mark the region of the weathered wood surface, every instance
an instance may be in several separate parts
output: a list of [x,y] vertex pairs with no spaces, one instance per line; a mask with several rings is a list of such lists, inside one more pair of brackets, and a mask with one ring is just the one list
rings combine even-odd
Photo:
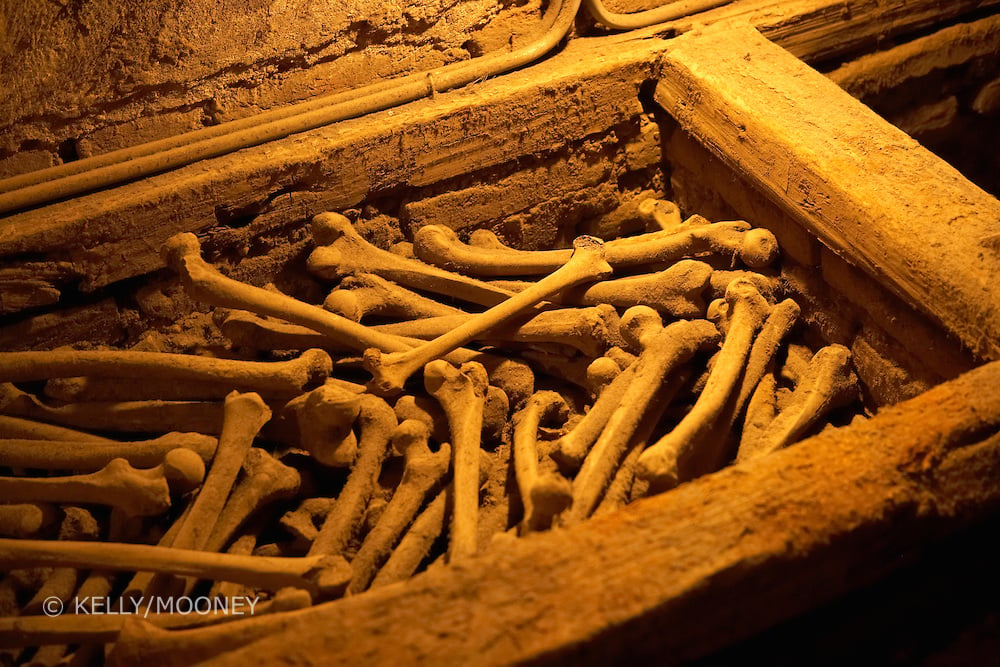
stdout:
[[1000,201],[968,182],[960,173],[855,100],[836,85],[748,27],[689,33],[673,40],[664,58],[663,76],[657,86],[655,98],[694,137],[839,254],[903,298],[937,320],[981,358],[1000,358],[1000,292],[991,287],[1000,271],[1000,256],[989,244],[999,233]]
[[[773,456],[730,468],[572,528],[506,542],[464,563],[427,572],[408,582],[283,616],[254,619],[249,626],[260,640],[216,659],[217,664],[496,664],[516,662],[595,664],[639,660],[673,663],[704,655],[885,575],[905,562],[903,554],[985,516],[1000,507],[1000,436],[1000,392],[1000,363],[992,363],[850,427],[825,432]],[[199,630],[174,635],[183,641],[168,652],[145,655],[181,664],[197,654]],[[119,644],[120,659],[160,643],[161,633],[153,633],[154,645],[136,641]],[[234,637],[248,637],[234,624]]]
[[[574,40],[559,54],[530,68],[422,101],[195,164],[119,187],[0,219],[0,262],[16,264],[22,260],[65,261],[86,291],[161,268],[158,246],[173,233],[223,228],[231,221],[242,226],[262,212],[279,219],[304,221],[319,211],[356,206],[368,196],[400,186],[423,186],[553,149],[608,129],[639,112],[638,93],[643,82],[655,75],[657,59],[669,42],[656,36],[738,18],[760,26],[766,34],[798,55],[810,59],[827,58],[985,6],[1000,4],[1000,0],[973,1],[901,0],[873,3],[868,0],[741,0],[711,11],[635,33]],[[27,304],[52,300],[54,286],[25,284],[32,292],[20,300]]]

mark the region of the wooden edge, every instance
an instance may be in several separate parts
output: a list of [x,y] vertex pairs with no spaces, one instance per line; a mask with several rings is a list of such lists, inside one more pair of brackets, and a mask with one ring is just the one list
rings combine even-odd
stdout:
[[656,101],[688,132],[838,254],[941,323],[980,358],[1000,358],[1000,292],[991,287],[1000,271],[1000,254],[982,243],[993,235],[1000,212],[1000,202],[965,179],[960,173],[815,71],[747,25],[688,33],[671,41],[663,62],[663,73],[655,92]]
[[[1000,505],[1000,438],[990,437],[1000,426],[1000,361],[979,368],[858,424],[825,432],[770,457],[729,468],[572,528],[506,542],[464,563],[429,571],[407,582],[293,613],[232,624],[233,635],[247,638],[240,625],[251,622],[260,640],[214,659],[216,664],[495,664],[515,662],[605,664],[611,659],[649,659],[665,665],[705,655],[875,580],[906,563],[899,555],[986,516]],[[182,661],[198,656],[201,629],[174,633],[151,633],[157,643],[145,645],[141,631],[121,640],[116,649],[124,658],[158,645],[164,658],[183,645]]]

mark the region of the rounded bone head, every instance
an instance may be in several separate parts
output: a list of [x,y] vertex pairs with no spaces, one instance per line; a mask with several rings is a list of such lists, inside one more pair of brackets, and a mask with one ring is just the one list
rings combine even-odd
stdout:
[[485,397],[488,384],[488,378],[484,367],[477,362],[467,362],[462,364],[460,368],[456,368],[450,363],[444,360],[439,359],[428,363],[424,368],[424,383],[426,391],[436,396],[460,391],[460,387],[467,382],[471,383],[476,395]]
[[622,316],[621,321],[621,333],[626,342],[632,347],[638,350],[642,350],[648,337],[659,332],[663,327],[661,315],[654,309],[648,306],[639,305],[628,308]]
[[164,458],[163,463],[164,475],[172,491],[186,493],[201,485],[206,475],[205,463],[201,456],[192,450],[185,448],[177,448],[168,452]]
[[779,254],[779,246],[774,234],[769,230],[761,228],[755,228],[746,232],[741,248],[740,256],[744,264],[751,268],[761,268],[769,265],[775,261]]
[[339,213],[333,212],[325,212],[314,216],[311,225],[311,230],[314,240],[317,245],[327,245],[335,241],[346,233],[353,230],[350,220],[345,216]]
[[161,255],[169,267],[179,272],[184,258],[192,256],[200,256],[200,243],[195,235],[189,232],[185,232],[173,236],[166,240],[161,250]]
[[359,302],[357,294],[352,290],[336,289],[329,293],[323,303],[323,308],[348,319],[355,322],[360,322],[364,313]]
[[430,434],[430,429],[426,423],[418,419],[405,419],[397,426],[392,435],[391,440],[392,449],[396,454],[404,456],[408,459],[414,456],[429,453],[429,449],[427,445]]

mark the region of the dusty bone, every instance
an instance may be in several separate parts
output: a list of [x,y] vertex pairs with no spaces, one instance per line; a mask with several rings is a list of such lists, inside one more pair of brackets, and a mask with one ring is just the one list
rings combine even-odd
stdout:
[[318,348],[336,352],[352,351],[356,349],[348,345],[339,345],[329,337],[311,328],[274,319],[265,319],[249,311],[235,308],[215,308],[216,321],[221,333],[236,347],[258,350],[299,350]]
[[351,465],[357,453],[357,440],[352,428],[361,407],[361,396],[332,384],[326,384],[289,402],[285,409],[286,414],[291,414],[298,427],[299,445],[321,464],[336,467],[346,467]]
[[709,283],[709,294],[712,299],[723,298],[730,283],[740,279],[752,282],[764,298],[774,303],[782,291],[780,277],[768,275],[752,271],[733,269],[713,269]]
[[237,483],[227,500],[204,547],[205,551],[222,551],[247,520],[269,504],[292,497],[298,492],[302,480],[298,470],[282,463],[260,448],[251,448],[243,462],[244,477]]
[[503,243],[493,231],[486,229],[476,229],[469,233],[469,245],[473,247],[487,249],[510,249],[507,245]]
[[54,406],[44,403],[34,396],[21,391],[12,384],[0,383],[0,411],[8,415],[73,427],[100,431],[152,433],[159,432],[195,432],[207,434],[218,434],[222,428],[223,407],[221,402],[182,401],[141,401],[76,403]]
[[[68,440],[82,442],[115,442],[107,438],[76,430],[16,417],[0,415],[0,438],[11,439],[42,440]],[[0,400],[0,409],[2,409],[2,400]]]
[[[475,339],[490,342],[557,343],[570,346],[592,356],[598,355],[619,341],[617,312],[611,305],[604,304],[586,308],[572,308],[543,311],[523,322],[515,322],[484,332]],[[418,319],[377,326],[380,331],[413,338],[430,339],[440,336],[478,317],[471,313],[453,316]]]
[[301,544],[310,545],[318,535],[319,529],[335,502],[333,498],[318,498],[314,497],[303,500],[296,509],[287,511],[279,521],[280,525]]
[[133,442],[89,442],[0,439],[0,465],[17,468],[29,468],[47,470],[68,470],[84,472],[97,471],[116,458],[124,459],[136,468],[149,468],[160,464],[168,452],[178,448],[190,449],[205,461],[211,460],[218,441],[213,437],[195,433],[170,433],[153,440]]
[[312,233],[318,247],[308,256],[307,265],[309,271],[322,278],[331,279],[362,273],[372,273],[410,288],[451,296],[460,300],[488,307],[493,306],[512,296],[510,292],[479,281],[382,250],[370,244],[361,237],[347,218],[337,213],[327,213],[316,215],[312,223]]
[[[767,230],[752,227],[744,221],[729,221],[688,227],[676,232],[660,231],[606,242],[606,261],[615,269],[677,260],[708,252],[715,253],[731,259],[739,259],[752,269],[767,266],[777,258],[778,248],[774,235]],[[446,227],[427,225],[415,234],[415,252],[422,260],[475,275],[494,276],[537,275],[551,272],[568,261],[572,251],[567,249],[539,251],[506,250],[475,248],[462,243]]]
[[623,370],[615,360],[606,356],[596,358],[587,366],[586,375],[587,387],[592,397],[598,397],[602,392]]
[[507,439],[508,416],[510,412],[510,402],[505,392],[499,388],[492,385],[488,385],[483,411],[481,435],[483,442],[501,443]]
[[58,512],[52,504],[44,502],[33,502],[35,503],[0,504],[0,536],[23,539],[36,538],[58,519]]
[[763,456],[783,448],[799,439],[805,431],[831,410],[846,404],[857,397],[857,380],[852,371],[850,350],[842,345],[834,344],[822,348],[814,355],[806,373],[800,380],[790,398],[790,404],[775,417],[759,440],[750,440],[745,447],[742,442],[736,460],[740,462]]
[[[178,548],[121,543],[68,541],[20,540],[0,538],[0,563],[9,568],[44,566],[123,571],[144,571],[194,577],[199,579],[232,581],[270,590],[290,587],[321,592],[344,588],[350,575],[347,563],[341,558],[333,556],[291,557],[263,557],[230,555]],[[332,577],[325,576],[337,572],[342,580],[337,584]]]
[[387,393],[400,390],[408,377],[428,363],[441,357],[484,332],[497,327],[529,309],[552,294],[578,283],[603,277],[612,271],[603,258],[603,243],[591,237],[579,237],[574,243],[575,247],[567,263],[529,288],[449,332],[407,352],[386,355],[376,348],[365,351],[365,366],[373,375],[373,384],[379,391]]
[[704,462],[698,460],[698,449],[705,435],[710,432],[713,423],[723,411],[732,391],[737,387],[755,335],[762,325],[770,309],[769,305],[751,283],[737,280],[728,287],[726,298],[730,313],[729,325],[726,336],[704,389],[692,409],[675,428],[646,450],[639,459],[639,475],[656,487],[673,486],[701,473]]
[[575,426],[558,440],[556,447],[552,454],[562,465],[571,468],[578,468],[583,462],[590,448],[600,435],[607,421],[619,404],[634,376],[635,366],[631,366],[620,373],[607,385],[597,398],[591,408]]
[[324,308],[359,323],[365,316],[374,315],[389,316],[412,319],[464,314],[461,309],[427,298],[373,274],[360,274],[345,277],[336,289],[330,292],[323,304]]
[[680,210],[675,203],[667,200],[648,198],[640,202],[637,209],[640,215],[648,221],[655,223],[660,230],[667,231],[675,231],[682,226],[683,222],[681,217]]
[[383,463],[387,455],[390,438],[397,425],[395,413],[383,400],[370,394],[361,395],[361,405],[358,417],[360,433],[357,457],[347,481],[330,510],[317,536],[310,547],[309,555],[336,555],[341,554],[362,523],[365,510],[372,497]]
[[446,523],[449,488],[440,491],[414,521],[386,562],[372,581],[371,588],[376,588],[407,579],[413,574],[430,551],[433,544],[444,531]]
[[[42,585],[26,604],[22,611],[23,615],[35,615],[43,612],[44,601],[50,598],[55,598],[64,602],[70,599],[75,591],[81,574],[75,567],[54,568]],[[58,539],[63,541],[96,540],[100,537],[100,526],[89,511],[79,507],[68,506],[63,508],[64,516],[59,529]]]
[[487,380],[485,369],[475,362],[464,364],[457,369],[447,362],[439,360],[428,363],[424,370],[425,389],[439,401],[446,414],[451,435],[454,500],[448,555],[449,562],[476,553],[477,547],[477,530],[479,499],[479,463],[483,409],[485,403]]
[[282,362],[258,362],[224,359],[194,355],[136,351],[62,351],[16,352],[0,354],[0,382],[17,382],[85,376],[222,383],[245,390],[296,395],[308,385],[324,380],[333,366],[329,356],[324,350],[306,350],[298,359]]
[[[129,514],[139,516],[154,516],[164,513],[170,506],[170,492],[164,468],[145,470],[136,469],[123,459],[114,459],[99,471],[84,475],[38,478],[0,478],[0,498],[13,503],[50,502],[87,505],[105,505],[119,508]],[[169,466],[179,454],[170,457],[169,463],[165,458],[164,466]],[[187,450],[174,450],[180,454]],[[201,462],[200,458],[189,452],[193,456]]]
[[797,303],[789,298],[773,306],[751,347],[737,398],[729,422],[730,427],[746,404],[758,383],[770,366],[782,342],[796,323],[801,311]]
[[258,394],[233,392],[226,398],[224,423],[212,464],[202,486],[183,519],[171,543],[172,548],[200,550],[204,549],[240,470],[260,429],[271,418],[271,411]]
[[359,550],[351,563],[353,574],[347,593],[360,593],[369,586],[376,573],[390,555],[397,541],[413,521],[427,497],[435,492],[441,485],[450,465],[450,446],[443,444],[438,452],[432,454],[427,445],[429,433],[424,422],[412,420],[400,423],[392,437],[393,449],[405,455],[405,466],[402,478],[378,521],[365,538]]
[[[657,392],[676,393],[680,387],[676,382],[663,386],[666,377],[693,356],[701,348],[716,341],[718,336],[715,326],[705,320],[683,321],[673,322],[656,334],[646,333],[642,341],[644,350],[633,370],[633,377],[614,411],[608,419],[599,437],[587,455],[573,483],[573,495],[572,504],[565,517],[568,522],[580,521],[591,515],[620,463],[631,439],[637,429],[652,398]],[[625,312],[625,320],[634,311]]]
[[201,258],[199,241],[192,233],[182,233],[169,238],[164,246],[164,256],[168,265],[182,277],[187,292],[195,299],[217,306],[246,310],[262,315],[274,317],[307,327],[323,334],[338,344],[358,351],[373,347],[391,351],[406,350],[409,346],[404,341],[382,334],[335,314],[285,295],[239,282],[225,277]]
[[513,450],[515,474],[524,510],[524,514],[519,531],[523,534],[534,531],[547,529],[556,515],[568,507],[571,500],[571,489],[568,482],[554,473],[539,475],[538,465],[537,430],[543,420],[565,421],[569,411],[567,404],[561,395],[552,391],[540,391],[535,394],[514,418]]
[[[773,373],[768,373],[761,378],[748,401],[742,429],[740,436],[739,450],[752,451],[756,443],[764,439],[768,428],[778,413],[777,400],[776,396],[777,382]],[[740,455],[738,450],[736,459],[740,459]],[[743,458],[748,457],[745,452]]]

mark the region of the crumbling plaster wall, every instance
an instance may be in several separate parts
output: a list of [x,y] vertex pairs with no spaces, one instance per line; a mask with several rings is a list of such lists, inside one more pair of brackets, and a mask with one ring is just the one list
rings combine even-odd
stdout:
[[429,69],[508,46],[511,35],[524,40],[540,28],[541,0],[154,0],[3,0],[0,4],[0,120],[0,178],[195,129],[408,72]]

